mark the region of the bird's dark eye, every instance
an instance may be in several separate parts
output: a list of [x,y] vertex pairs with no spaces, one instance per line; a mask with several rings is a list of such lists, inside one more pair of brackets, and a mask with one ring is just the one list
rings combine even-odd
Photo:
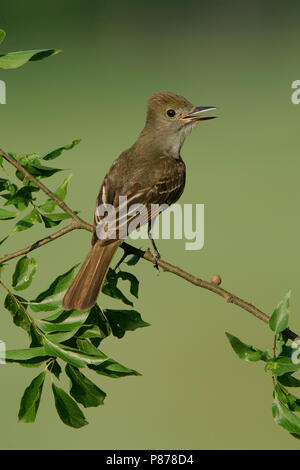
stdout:
[[167,115],[170,117],[174,117],[176,113],[175,110],[171,109],[170,108],[167,112]]

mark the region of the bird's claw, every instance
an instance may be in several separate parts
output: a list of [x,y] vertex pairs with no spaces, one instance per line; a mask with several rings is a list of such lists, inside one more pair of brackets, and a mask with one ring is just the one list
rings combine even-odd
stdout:
[[158,251],[155,251],[153,255],[153,263],[155,270],[156,268],[159,274],[159,267],[158,262],[160,258],[160,255]]

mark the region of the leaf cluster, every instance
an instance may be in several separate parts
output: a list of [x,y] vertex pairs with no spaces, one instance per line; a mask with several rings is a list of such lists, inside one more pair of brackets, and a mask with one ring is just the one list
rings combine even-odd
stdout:
[[[112,378],[118,378],[134,375],[140,375],[137,371],[123,365],[106,355],[99,347],[103,340],[111,335],[121,338],[128,332],[148,325],[137,311],[124,309],[102,309],[96,304],[92,309],[83,312],[74,310],[64,311],[61,307],[62,300],[76,273],[76,265],[55,279],[50,285],[34,299],[29,300],[17,294],[30,286],[37,272],[37,260],[24,256],[17,263],[12,277],[12,281],[4,302],[4,307],[10,312],[13,323],[24,330],[29,338],[29,347],[25,349],[7,350],[2,358],[8,363],[15,363],[28,367],[41,367],[45,369],[35,377],[26,389],[22,397],[19,413],[19,419],[26,422],[35,422],[47,372],[51,376],[54,401],[59,416],[65,424],[77,428],[84,426],[87,422],[79,405],[86,408],[102,405],[107,394],[83,373],[82,369]],[[134,288],[134,296],[138,296],[137,279],[130,273],[119,271],[119,279],[129,279]],[[115,278],[111,273],[112,285],[110,285],[110,278],[105,282],[108,295],[115,298],[115,290],[121,291],[115,283]],[[69,392],[64,391],[55,381],[60,379],[63,368],[70,384]],[[52,312],[43,318],[32,317],[34,314]],[[123,298],[126,304],[128,300],[123,293]]]
[[264,370],[272,373],[273,389],[272,416],[275,422],[286,430],[294,437],[300,439],[300,416],[296,413],[300,412],[300,398],[291,393],[289,388],[300,388],[300,380],[293,375],[300,370],[300,353],[299,346],[294,342],[290,345],[287,344],[287,338],[284,332],[288,326],[290,311],[290,298],[291,294],[289,291],[282,301],[277,305],[272,314],[269,321],[269,327],[274,335],[274,340],[272,354],[268,351],[259,349],[243,342],[233,335],[226,333],[228,339],[233,349],[240,359],[250,362],[264,361],[265,365]]
[[[12,175],[9,174],[8,168],[4,168],[4,164],[3,157],[0,156],[0,168],[4,177],[0,177],[0,194],[3,204],[0,208],[0,220],[16,220],[15,224],[10,234],[1,239],[0,245],[6,241],[10,235],[33,228],[38,223],[42,223],[46,229],[58,226],[60,223],[71,218],[67,213],[58,210],[56,201],[49,198],[45,200],[45,194],[35,185],[25,177],[23,173],[18,170]],[[48,178],[57,173],[64,170],[52,167],[44,162],[55,159],[61,155],[64,150],[70,150],[80,143],[80,139],[76,139],[69,144],[49,152],[43,156],[32,154],[24,156],[16,153],[9,154],[13,159],[17,161],[30,173],[38,180]],[[69,184],[73,174],[69,174],[55,190],[55,195],[64,202],[66,198]]]
[[[115,378],[140,375],[137,371],[123,365],[107,355],[99,348],[103,340],[112,335],[121,339],[127,332],[149,325],[141,319],[140,313],[133,309],[133,302],[128,296],[138,298],[139,288],[139,281],[131,272],[109,269],[103,288],[103,293],[132,308],[105,309],[96,304],[92,309],[84,312],[74,310],[65,312],[62,308],[62,299],[75,276],[78,265],[72,267],[66,272],[58,276],[40,293],[33,299],[29,299],[24,293],[32,284],[38,271],[37,260],[26,255],[17,260],[9,288],[0,282],[7,292],[4,302],[5,309],[9,311],[14,324],[25,331],[29,339],[28,349],[7,350],[1,359],[8,363],[15,363],[27,367],[42,367],[43,371],[36,376],[26,389],[22,397],[19,413],[19,419],[26,422],[35,422],[41,398],[45,379],[48,375],[51,379],[54,402],[59,416],[65,424],[77,428],[88,424],[80,407],[92,407],[103,405],[106,393],[88,377],[85,373]],[[4,177],[0,178],[0,197],[3,202],[0,212],[0,221],[17,220],[10,235],[30,229],[37,223],[43,223],[46,229],[56,226],[70,216],[58,211],[56,202],[51,199],[45,199],[44,193],[18,170],[11,178],[0,159]],[[36,154],[24,155],[9,153],[17,161],[38,180],[48,178],[63,170],[49,166],[49,162],[59,157],[64,151],[74,148],[81,141],[77,139],[42,156]],[[63,202],[67,195],[70,180],[72,175],[68,175],[54,192]],[[63,370],[69,382],[69,390],[65,391],[58,383]],[[129,294],[124,294],[122,287],[127,284],[129,288]],[[0,242],[1,245],[9,238],[7,234]],[[131,260],[128,264],[134,264],[137,260]],[[2,264],[1,271],[5,268]]]

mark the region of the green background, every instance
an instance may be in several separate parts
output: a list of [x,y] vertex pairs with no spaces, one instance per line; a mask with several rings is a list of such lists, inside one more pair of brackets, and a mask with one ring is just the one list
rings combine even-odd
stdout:
[[[300,220],[299,213],[299,127],[300,107],[291,103],[291,83],[300,77],[299,46],[299,20],[300,6],[298,1],[170,1],[72,0],[16,1],[1,0],[0,25],[8,34],[0,49],[4,52],[40,48],[62,48],[63,53],[42,62],[32,62],[20,69],[0,72],[0,78],[7,84],[7,104],[0,106],[0,147],[9,151],[43,153],[82,137],[83,143],[54,162],[73,174],[67,202],[87,220],[91,221],[97,191],[110,164],[119,153],[132,144],[144,124],[146,101],[155,91],[168,90],[184,95],[196,105],[216,105],[220,119],[201,123],[188,139],[182,152],[187,168],[187,185],[181,203],[205,203],[205,247],[200,251],[184,251],[184,241],[159,241],[159,248],[163,258],[205,279],[216,273],[222,276],[224,287],[270,313],[288,290],[292,289],[291,329],[300,332],[299,251]],[[215,296],[167,273],[156,274],[150,264],[141,261],[133,270],[141,280],[140,298],[134,306],[151,326],[126,335],[123,339],[108,338],[102,348],[106,354],[141,372],[144,376],[119,379],[94,377],[97,384],[107,392],[106,406],[85,411],[90,425],[78,431],[64,426],[56,414],[48,381],[45,387],[37,420],[34,425],[17,424],[17,413],[22,392],[38,371],[17,366],[1,366],[0,439],[2,448],[123,449],[217,449],[299,448],[299,442],[273,423],[271,414],[272,382],[261,365],[241,362],[233,352],[225,336],[225,330],[258,347],[272,347],[272,334],[265,325],[247,313]],[[31,289],[33,296],[45,288],[56,276],[84,258],[90,244],[90,234],[77,231],[33,253],[41,268]],[[8,312],[1,308],[1,336],[10,349],[26,346],[27,340],[23,331],[11,325]],[[44,229],[36,228],[13,236],[1,249],[2,254],[13,251],[46,235]],[[64,177],[61,172],[47,181],[54,190]],[[10,222],[1,224],[1,239],[9,232]],[[116,306],[121,305],[103,296],[99,303]],[[9,283],[13,260],[5,278]]]

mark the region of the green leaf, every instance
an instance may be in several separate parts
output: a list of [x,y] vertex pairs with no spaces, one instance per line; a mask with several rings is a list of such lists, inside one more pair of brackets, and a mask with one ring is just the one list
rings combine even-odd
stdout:
[[49,358],[47,357],[36,357],[38,358],[34,358],[26,360],[12,361],[7,361],[10,362],[17,362],[20,366],[28,368],[36,368],[41,366],[45,363],[46,363]]
[[270,360],[266,363],[265,369],[266,371],[270,370],[275,376],[280,376],[290,372],[294,372],[295,371],[300,370],[300,364],[298,363],[294,363],[290,357],[284,357],[281,357]]
[[1,28],[0,30],[0,44],[2,43],[5,38],[6,35],[5,30],[4,32]]
[[287,355],[285,353],[286,347],[287,349],[286,343],[287,345],[288,338],[285,333],[285,329],[283,332],[276,334],[276,345],[278,349],[278,353],[277,356]]
[[5,185],[5,189],[10,192],[8,193],[11,195],[15,194],[19,188],[18,187],[16,184],[12,183],[8,180],[6,184]]
[[50,228],[59,225],[62,221],[70,218],[70,215],[69,215],[65,213],[59,213],[55,214],[47,214],[47,216],[41,214],[41,216],[44,222],[46,228]]
[[[68,184],[69,184],[71,177],[72,179],[72,174],[71,174],[67,177],[66,177],[61,186],[57,189],[55,193],[57,197],[58,197],[62,200],[65,200],[67,193]],[[54,211],[57,206],[56,202],[52,199],[48,199],[44,204],[39,207],[43,212],[50,213]]]
[[21,400],[20,408],[18,416],[19,420],[29,423],[30,422],[34,422],[36,418],[37,413],[39,406],[41,396],[44,382],[46,373],[46,371],[41,372],[30,384],[26,389]]
[[71,348],[61,344],[52,342],[49,338],[49,336],[46,337],[45,348],[46,352],[51,356],[59,357],[65,361],[76,367],[82,368],[88,365],[99,365],[108,358],[106,356],[98,350],[96,355],[87,354],[81,351],[74,348]]
[[133,255],[126,263],[127,265],[132,266],[136,265],[140,260],[140,257],[136,255]]
[[43,318],[43,321],[54,323],[68,322],[73,323],[74,317],[74,315],[81,314],[81,311],[73,310],[66,311],[64,310],[59,310],[58,312],[52,313],[48,316],[45,318]]
[[0,55],[0,68],[5,69],[10,69],[17,68],[25,64],[29,61],[35,61],[43,59],[61,52],[60,50],[50,49],[41,49],[39,50],[34,50],[14,52]]
[[289,319],[290,307],[290,301],[291,291],[289,291],[284,298],[278,305],[273,312],[270,318],[269,323],[270,329],[276,333],[279,333],[287,328]]
[[[22,304],[26,310],[28,303],[24,298],[17,296],[14,297],[8,294],[5,299],[4,303],[4,307],[11,313],[14,324],[24,329],[30,337],[31,327],[31,323],[28,317],[23,309],[19,305]],[[17,298],[20,303],[19,304],[16,300]]]
[[50,333],[47,334],[47,338],[49,338],[49,340],[55,343],[64,343],[73,338],[75,334],[77,337],[77,329],[75,329],[70,331],[65,331]]
[[8,362],[19,362],[28,361],[34,359],[46,358],[50,356],[46,353],[46,352],[44,347],[34,347],[36,348],[22,349],[12,350],[0,351],[0,358],[4,359]]
[[275,392],[275,397],[273,401],[272,408],[272,413],[274,420],[277,424],[281,426],[285,429],[290,433],[300,437],[300,418],[287,408],[279,399],[277,394]]
[[19,260],[17,264],[14,272],[12,281],[12,285],[16,291],[23,290],[29,287],[31,283],[36,272],[37,267],[37,263],[35,259],[24,256]]
[[70,394],[76,401],[80,403],[85,407],[95,407],[103,404],[106,394],[96,385],[79,371],[78,368],[72,366],[68,364],[66,366],[66,373],[70,379],[71,383]]
[[32,193],[35,192],[39,191],[39,189],[35,187],[31,186],[25,186],[20,189],[14,194],[9,198],[5,204],[5,206],[10,205],[14,205],[17,209],[21,211],[25,210],[28,206],[33,200]]
[[18,187],[17,185],[12,183],[8,181],[5,185],[5,189],[9,192],[5,194],[1,194],[1,197],[5,199],[7,201],[12,198],[13,195],[18,191]]
[[242,359],[246,361],[255,362],[261,360],[265,361],[268,357],[268,353],[265,351],[260,350],[252,346],[246,344],[241,341],[236,337],[226,332],[226,335],[233,349],[238,356]]
[[0,192],[4,191],[2,190],[7,190],[9,183],[10,182],[6,179],[0,178]]
[[55,209],[57,205],[54,200],[50,199],[49,198],[46,202],[39,206],[39,209],[44,212],[49,213],[53,212]]
[[91,355],[95,355],[97,356],[100,351],[100,355],[101,354],[103,353],[96,347],[87,339],[82,339],[78,338],[76,341],[76,344],[79,350],[86,354]]
[[110,335],[111,333],[111,328],[109,323],[106,317],[103,313],[98,305],[99,304],[95,304],[90,311],[89,315],[86,321],[86,323],[94,325],[98,327],[99,328],[99,332],[102,338],[104,338]]
[[[21,158],[19,162],[29,173],[36,177],[44,178],[49,177],[58,172],[63,170],[56,168],[49,167],[42,165],[40,160],[36,154],[32,154]],[[25,177],[23,173],[17,170],[16,175],[20,181],[24,181]]]
[[101,339],[101,340],[105,338],[105,334],[104,336],[97,325],[83,325],[77,332],[76,336],[80,337],[78,338],[89,339],[91,338],[96,339],[94,338]]
[[141,316],[137,311],[133,310],[119,310],[105,309],[104,313],[108,320],[112,330],[113,335],[119,338],[123,337],[126,331],[132,331],[138,328],[143,327],[149,326],[149,323],[144,322],[141,317]]
[[44,346],[44,336],[40,330],[35,326],[37,325],[32,323],[31,326],[30,333],[31,339],[30,348]]
[[287,405],[290,410],[299,412],[300,410],[300,399],[286,390],[282,385],[278,384],[277,384],[275,388],[275,390],[279,399],[283,404]]
[[300,380],[295,377],[289,373],[277,377],[278,382],[283,385],[287,387],[300,387]]
[[43,157],[44,160],[52,160],[60,156],[64,150],[68,150],[72,149],[81,142],[81,139],[75,139],[77,140],[73,140],[71,144],[68,144],[64,146],[58,148],[50,152]]
[[55,375],[55,376],[58,380],[62,371],[61,367],[57,361],[56,359],[53,364],[53,361],[51,365],[52,366],[49,366],[48,370]]
[[5,209],[0,208],[0,220],[8,220],[13,219],[18,216],[18,213],[5,210]]
[[59,416],[64,423],[69,426],[76,428],[80,428],[89,423],[86,420],[84,415],[74,400],[63,390],[59,387],[52,383],[52,388],[54,396],[55,401],[55,405]]
[[66,197],[67,193],[68,185],[72,177],[72,174],[69,174],[64,180],[61,186],[57,189],[55,193],[57,197],[64,201]]
[[45,333],[52,332],[59,332],[72,331],[79,328],[85,322],[89,315],[89,311],[82,311],[73,310],[69,311],[62,311],[58,312],[55,316],[53,315],[45,319],[41,320],[37,320],[38,325]]
[[18,221],[14,228],[13,233],[23,231],[32,228],[36,223],[37,222],[41,223],[41,218],[37,210],[33,209],[29,214],[22,219]]
[[45,345],[45,349],[49,355],[50,356],[58,357],[59,358],[77,367],[84,367],[86,366],[85,362],[78,357],[78,355],[75,355],[71,352],[65,349],[64,350],[64,346],[58,343],[58,344],[52,341],[51,341],[47,336]]
[[78,265],[76,265],[68,271],[62,275],[57,277],[54,282],[52,282],[49,288],[45,291],[38,295],[36,299],[30,302],[31,309],[36,312],[43,311],[49,311],[56,310],[61,304],[64,296],[69,286],[73,280],[75,276],[75,271]]
[[[113,378],[118,378],[131,375],[140,376],[141,374],[134,370],[128,368],[124,366],[110,358],[100,364],[89,364],[88,367],[96,372],[96,373]],[[88,340],[86,339],[77,339],[76,343],[79,349],[84,352],[88,354],[95,354],[100,351]]]
[[104,282],[102,288],[102,292],[107,295],[113,298],[120,300],[127,305],[129,305],[133,306],[133,303],[128,299],[125,296],[117,286],[118,280],[119,278],[118,273],[116,273],[113,269],[109,268]]
[[139,282],[137,278],[132,273],[121,271],[120,270],[117,274],[119,279],[120,278],[123,280],[128,280],[130,283],[130,293],[136,297],[137,298],[138,298]]
[[113,360],[113,359],[109,359],[105,361],[98,365],[88,365],[88,369],[89,368],[93,370],[97,373],[101,375],[107,376],[113,378],[118,378],[133,375],[137,376],[141,376],[142,375],[138,372],[134,370],[128,368]]

